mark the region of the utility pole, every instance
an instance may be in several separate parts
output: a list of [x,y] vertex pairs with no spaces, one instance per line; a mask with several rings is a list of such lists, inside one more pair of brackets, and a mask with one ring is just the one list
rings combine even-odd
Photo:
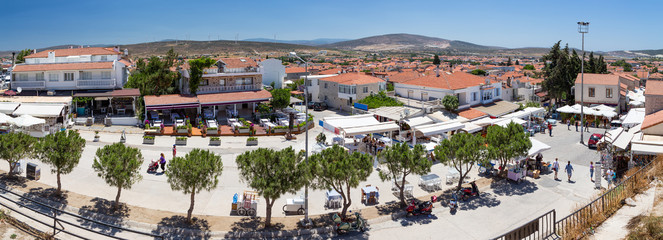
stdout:
[[584,116],[584,59],[585,55],[584,48],[584,34],[589,32],[588,31],[589,22],[578,22],[578,32],[581,33],[582,37],[582,51],[581,72],[581,134],[580,143],[584,145],[584,121],[585,123]]

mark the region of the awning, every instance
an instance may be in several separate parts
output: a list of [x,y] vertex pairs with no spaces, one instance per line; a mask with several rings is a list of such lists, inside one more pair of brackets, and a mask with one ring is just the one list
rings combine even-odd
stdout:
[[8,123],[21,127],[29,127],[34,125],[43,124],[45,123],[45,119],[38,118],[25,114],[27,115],[22,115],[19,117],[14,118],[9,120]]
[[169,95],[162,95],[158,96],[150,95],[144,97],[145,105],[146,109],[149,110],[178,109],[183,108],[196,108],[200,106],[198,99],[194,96],[181,95],[175,94]]
[[61,116],[64,108],[66,104],[51,104],[29,103],[22,103],[12,114],[17,116],[26,115],[31,115],[37,117],[53,118]]
[[347,128],[343,128],[342,130],[345,134],[346,136],[350,136],[362,134],[381,133],[395,131],[399,130],[399,126],[395,123],[393,122],[383,122],[378,124],[372,125],[360,126]]
[[73,96],[76,97],[136,97],[140,96],[140,92],[139,89],[116,89],[118,90],[104,91],[93,91],[79,92],[74,94]]
[[469,133],[473,133],[481,131],[484,128],[480,126],[472,123],[466,122],[464,127],[461,129],[468,132]]
[[321,126],[326,129],[337,134],[340,134],[340,129],[355,127],[380,124],[379,123],[372,114],[362,114],[360,115],[347,116],[333,117],[326,117],[321,120],[322,123]]
[[528,107],[523,110],[509,114],[503,116],[503,118],[519,118],[524,119],[529,117],[530,116],[538,116],[543,115],[545,111],[544,108],[530,107]]
[[291,96],[290,98],[290,102],[291,104],[294,103],[300,103],[304,102],[304,101],[297,98]]
[[442,122],[444,123],[439,123],[419,126],[412,128],[415,130],[422,133],[424,136],[428,136],[439,135],[444,133],[461,129],[466,126],[465,125],[465,124],[458,122]]
[[396,107],[381,107],[374,109],[367,110],[375,115],[393,120],[400,120],[407,117],[411,117],[418,116],[422,115],[423,111],[415,108],[403,106]]
[[0,124],[5,124],[12,120],[13,118],[5,114],[0,112]]
[[645,115],[645,108],[633,108],[629,110],[629,111],[626,115],[622,123],[623,128],[624,127],[628,127],[629,128],[642,123],[644,121]]
[[633,141],[631,147],[631,151],[633,154],[650,155],[655,155],[662,154],[663,152],[663,142],[658,142],[638,141]]
[[530,137],[530,140],[532,144],[532,146],[528,151],[528,156],[533,156],[541,152],[551,149],[552,148],[548,145],[535,139]]
[[613,145],[614,146],[619,148],[623,150],[626,150],[629,144],[630,144],[636,133],[640,132],[640,125],[639,125],[632,128],[627,131],[622,131],[622,133],[614,140]]
[[528,122],[519,118],[511,118],[509,119],[503,119],[492,124],[494,125],[498,125],[503,127],[507,127],[511,122],[513,122],[517,124],[521,124],[521,125],[526,123]]
[[17,108],[20,104],[21,103],[7,102],[0,102],[0,113],[8,114],[12,114]]
[[483,105],[482,106],[472,107],[491,116],[495,117],[499,117],[508,114],[517,110],[520,106],[516,104],[509,102],[500,100],[492,103]]
[[411,127],[413,127],[427,124],[431,124],[435,122],[434,120],[426,116],[421,116],[419,117],[415,117],[407,119],[404,120],[404,122],[408,124]]
[[270,92],[265,90],[261,90],[257,91],[253,91],[231,92],[221,93],[205,94],[201,94],[197,96],[197,98],[202,106],[224,105],[231,104],[249,103],[256,102],[261,102],[268,101],[272,96]]

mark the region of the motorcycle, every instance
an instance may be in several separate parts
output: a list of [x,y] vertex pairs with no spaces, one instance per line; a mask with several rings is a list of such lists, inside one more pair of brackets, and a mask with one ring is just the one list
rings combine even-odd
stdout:
[[467,188],[463,188],[460,190],[461,196],[464,201],[467,201],[470,197],[475,196],[479,196],[480,193],[476,184],[474,181],[470,182],[471,186],[472,187]]
[[346,233],[350,231],[357,231],[364,232],[366,229],[366,223],[364,219],[360,216],[358,212],[354,212],[356,218],[354,222],[343,221],[340,216],[336,213],[333,216],[333,220],[336,225],[336,230],[338,234]]
[[422,214],[430,215],[432,213],[433,203],[435,203],[437,199],[437,197],[436,196],[432,196],[430,201],[428,201],[421,203],[417,205],[414,199],[411,203],[406,209],[407,213],[406,216],[412,215],[415,216]]
[[457,193],[453,193],[452,195],[452,199],[449,200],[449,204],[450,212],[452,212],[452,213],[456,211],[458,207],[458,195]]

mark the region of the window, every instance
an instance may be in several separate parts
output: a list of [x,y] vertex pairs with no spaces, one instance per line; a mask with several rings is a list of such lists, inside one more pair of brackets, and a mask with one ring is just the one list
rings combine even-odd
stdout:
[[328,96],[324,96],[324,100],[327,101],[328,100]]
[[613,97],[612,90],[611,88],[607,88],[606,91],[606,98],[611,98]]
[[40,73],[36,73],[36,80],[39,81],[44,81],[44,73],[42,72]]
[[472,92],[472,101],[477,101],[477,94],[478,96],[477,92]]
[[200,86],[207,86],[209,83],[208,79],[204,79],[200,82]]
[[493,97],[493,92],[491,91],[484,91],[482,97],[482,101],[491,100]]
[[107,56],[106,55],[102,55],[101,57],[101,61],[107,61]]
[[363,87],[363,93],[368,93],[368,87]]
[[28,79],[28,74],[22,73],[21,74],[17,74],[17,81],[27,81]]
[[235,79],[235,85],[243,85],[244,81],[243,79]]
[[500,96],[500,88],[495,88],[495,96]]
[[591,87],[588,89],[588,96],[591,97],[595,97],[595,88]]
[[356,86],[347,85],[339,84],[339,93],[348,94],[356,94]]
[[74,73],[64,73],[64,81],[73,81],[74,79]]
[[220,80],[219,81],[219,85],[221,86],[225,86],[225,81],[226,80],[222,79]]
[[50,73],[49,76],[49,81],[54,82],[60,81],[59,80],[59,74],[55,73]]
[[80,72],[80,78],[83,80],[91,80],[92,78],[92,72]]
[[246,78],[244,83],[247,84],[253,84],[253,78]]
[[[324,86],[325,89],[329,88],[328,87],[328,83],[325,83]],[[325,98],[325,100],[326,100],[326,99]]]
[[110,79],[111,77],[111,72],[109,71],[105,71],[101,72],[101,78],[104,79]]

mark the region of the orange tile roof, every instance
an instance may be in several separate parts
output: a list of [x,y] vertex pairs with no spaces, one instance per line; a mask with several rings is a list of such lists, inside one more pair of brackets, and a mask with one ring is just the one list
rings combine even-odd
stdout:
[[256,101],[266,101],[272,97],[271,93],[265,90],[261,90],[257,91],[230,92],[224,93],[202,94],[197,96],[200,103],[204,105],[222,104],[233,103]]
[[480,111],[473,108],[468,108],[470,109],[461,110],[463,111],[458,112],[458,115],[469,120],[475,119],[484,116],[485,116],[489,115],[485,113]]
[[659,124],[663,122],[663,110],[662,110],[657,111],[657,112],[646,115],[642,123],[641,128],[642,129],[644,130],[645,129]]
[[421,74],[418,72],[411,71],[409,72],[402,72],[389,76],[389,81],[399,83],[407,81],[421,77]]
[[352,72],[354,73],[346,73],[335,76],[323,78],[319,80],[334,82],[341,84],[352,85],[361,85],[374,83],[385,82],[382,79],[361,73]]
[[339,74],[343,69],[341,68],[333,68],[329,69],[318,72],[318,75],[322,75]]
[[[434,73],[418,78],[403,82],[401,83],[403,84],[434,88],[454,90],[468,88],[468,87],[477,86],[485,83],[485,77],[474,75],[469,73],[461,72],[455,72],[451,73],[445,72],[441,72],[439,78]],[[492,80],[489,82],[494,83]]]
[[177,94],[171,94],[169,95],[164,95],[156,96],[154,95],[144,96],[144,101],[146,106],[165,105],[189,104],[196,104],[200,101],[194,96]]
[[217,60],[219,60],[226,64],[227,69],[228,68],[241,68],[253,66],[255,67],[259,65],[252,59],[248,58],[242,58],[244,57],[240,58],[221,58]]
[[27,58],[48,58],[48,52],[53,51],[55,52],[55,56],[58,57],[74,56],[81,55],[117,55],[121,54],[111,49],[99,47],[93,47],[89,48],[79,48],[63,49],[47,50],[41,51],[24,57]]
[[647,82],[644,95],[651,95],[662,96],[663,94],[663,81],[651,80],[652,81],[647,81]]
[[[585,73],[584,76],[584,83],[586,84],[607,85],[617,85],[619,82],[619,77],[618,75],[608,74],[601,74]],[[582,77],[581,79],[581,74],[580,72],[577,76],[575,83],[577,84],[581,83]]]
[[13,71],[16,72],[47,71],[60,70],[75,70],[98,69],[113,69],[113,62],[84,62],[82,63],[66,63],[44,64],[26,64],[16,65]]
[[289,67],[285,69],[285,72],[288,73],[304,73],[306,72],[306,68],[304,67]]

